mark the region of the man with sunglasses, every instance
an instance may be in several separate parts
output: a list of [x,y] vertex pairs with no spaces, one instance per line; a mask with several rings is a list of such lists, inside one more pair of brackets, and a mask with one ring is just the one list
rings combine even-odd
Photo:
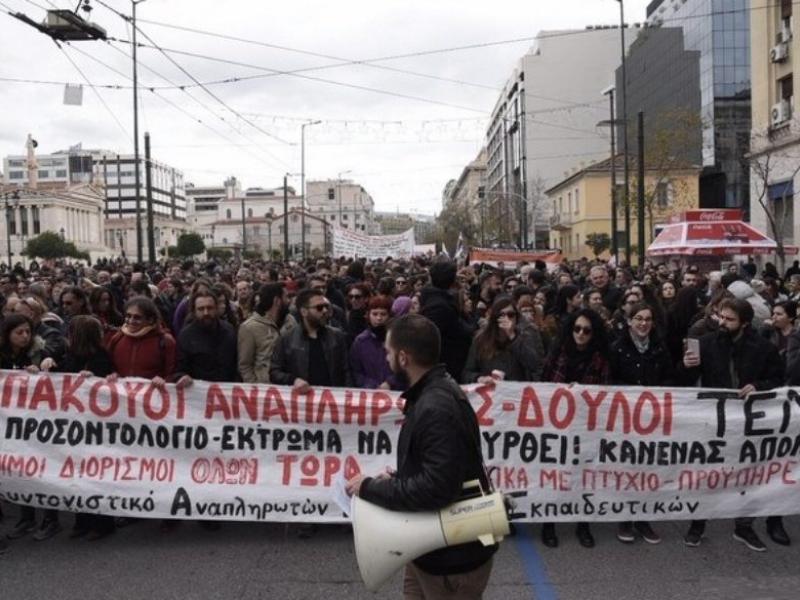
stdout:
[[344,332],[328,324],[331,313],[331,304],[322,291],[315,289],[304,289],[297,295],[296,302],[300,326],[282,334],[274,350],[270,370],[270,381],[280,385],[290,385],[302,394],[309,391],[312,386],[326,386],[343,387],[351,384],[349,366],[347,340]]

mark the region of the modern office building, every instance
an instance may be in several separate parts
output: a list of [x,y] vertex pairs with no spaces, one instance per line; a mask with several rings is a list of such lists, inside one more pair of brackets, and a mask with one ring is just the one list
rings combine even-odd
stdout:
[[[610,153],[608,128],[598,127],[598,123],[609,118],[608,102],[602,92],[613,83],[615,70],[621,61],[621,39],[619,27],[595,26],[580,30],[539,32],[533,47],[519,60],[496,102],[487,132],[486,210],[495,214],[497,221],[507,224],[506,238],[498,243],[544,247],[549,243],[548,226],[552,208],[544,192],[563,178],[571,168],[607,157]],[[627,27],[626,47],[632,42],[639,27]],[[528,241],[519,239],[521,230]],[[519,227],[524,215],[525,226]]]
[[[749,0],[653,0],[647,7],[647,23],[654,26],[680,27],[684,30],[684,49],[699,52],[700,70],[699,77],[703,130],[701,192],[701,206],[708,208],[740,208],[749,211],[749,173],[745,158],[748,152],[751,124],[750,27],[752,13]],[[637,75],[630,71],[629,80]]]

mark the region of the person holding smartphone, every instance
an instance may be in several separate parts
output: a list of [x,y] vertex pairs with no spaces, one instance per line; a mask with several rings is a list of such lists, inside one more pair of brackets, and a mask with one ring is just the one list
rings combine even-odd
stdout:
[[[755,391],[782,387],[784,380],[784,366],[776,346],[757,333],[752,325],[754,314],[753,306],[744,300],[734,298],[724,300],[720,303],[718,312],[719,330],[701,337],[696,343],[688,341],[678,375],[684,385],[698,385],[706,388],[737,389],[742,400]],[[736,518],[733,538],[754,551],[763,552],[766,547],[754,530],[752,517]],[[694,520],[683,541],[688,547],[698,547],[701,543],[705,528],[705,521]],[[781,533],[776,528],[780,525],[768,520],[768,532],[773,539]]]

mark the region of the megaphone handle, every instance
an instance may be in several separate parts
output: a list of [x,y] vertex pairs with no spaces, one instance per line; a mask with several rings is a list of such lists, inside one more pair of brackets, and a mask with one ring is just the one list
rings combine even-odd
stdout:
[[465,481],[462,485],[462,491],[477,487],[479,490],[481,495],[486,495],[479,478],[473,480]]

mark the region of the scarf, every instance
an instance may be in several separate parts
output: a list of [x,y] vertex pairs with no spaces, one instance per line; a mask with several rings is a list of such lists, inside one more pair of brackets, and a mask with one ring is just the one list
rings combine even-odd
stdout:
[[635,347],[640,354],[643,354],[647,352],[649,348],[650,340],[649,336],[643,340],[641,340],[635,335],[631,334],[631,338]]
[[137,332],[132,332],[127,324],[126,324],[121,327],[121,331],[127,336],[135,338],[143,338],[157,327],[155,325],[146,326]]

